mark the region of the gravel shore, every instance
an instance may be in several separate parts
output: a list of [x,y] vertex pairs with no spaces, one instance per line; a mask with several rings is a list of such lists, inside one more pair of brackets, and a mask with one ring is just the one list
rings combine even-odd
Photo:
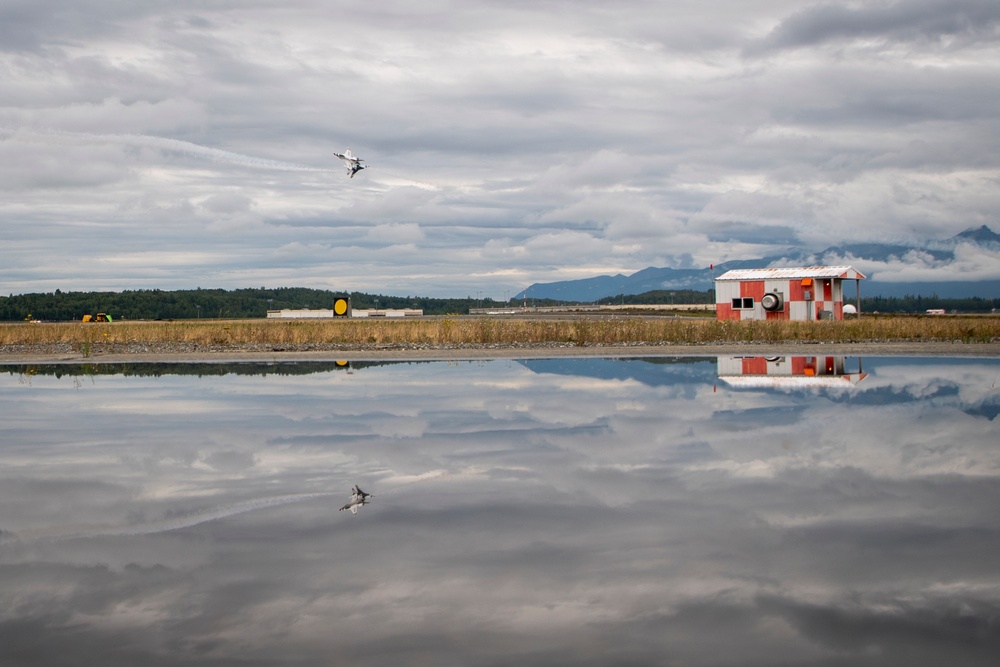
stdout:
[[85,354],[77,345],[64,343],[0,346],[0,365],[80,363],[126,363],[252,361],[308,361],[406,359],[478,359],[501,358],[590,357],[654,357],[740,355],[806,355],[1000,357],[1000,343],[965,343],[958,341],[879,341],[851,343],[796,342],[780,343],[672,344],[636,343],[622,346],[578,345],[567,343],[536,344],[446,345],[393,345],[347,346],[331,344],[267,345],[202,345],[187,343],[94,343]]

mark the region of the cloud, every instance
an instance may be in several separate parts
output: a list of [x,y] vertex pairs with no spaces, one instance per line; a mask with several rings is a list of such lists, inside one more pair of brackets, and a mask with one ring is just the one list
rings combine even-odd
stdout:
[[[192,100],[182,97],[154,101],[140,100],[126,102],[116,97],[109,97],[101,100],[73,102],[57,108],[46,108],[39,110],[30,110],[8,107],[0,113],[0,121],[9,126],[22,128],[17,137],[23,140],[57,142],[60,138],[66,141],[74,137],[85,142],[101,141],[126,141],[130,139],[119,137],[140,132],[169,132],[186,127],[197,127],[206,121],[204,109]],[[131,137],[132,142],[140,141],[140,137]],[[101,135],[113,135],[117,138]]]
[[410,223],[406,224],[392,224],[378,225],[372,228],[367,232],[366,237],[370,240],[379,243],[385,243],[393,245],[409,244],[413,244],[420,241],[424,238],[424,234],[417,224]]
[[838,3],[822,3],[803,9],[782,20],[758,46],[759,49],[801,48],[836,41],[845,42],[867,40],[889,47],[894,42],[923,42],[932,45],[948,45],[953,40],[963,44],[982,38],[993,39],[994,28],[1000,21],[1000,12],[994,3],[983,0],[897,0],[889,3],[870,3],[854,6]]
[[901,256],[882,261],[859,259],[850,255],[842,256],[836,253],[830,253],[819,258],[820,262],[832,265],[844,264],[853,265],[869,277],[877,276],[880,282],[916,283],[921,282],[939,282],[1000,279],[1000,265],[995,251],[972,244],[962,243],[954,248],[954,257],[941,259],[927,252],[918,250],[910,251]]
[[200,206],[212,213],[221,215],[228,216],[240,213],[248,213],[254,205],[253,200],[237,193],[225,193],[214,195],[203,201]]

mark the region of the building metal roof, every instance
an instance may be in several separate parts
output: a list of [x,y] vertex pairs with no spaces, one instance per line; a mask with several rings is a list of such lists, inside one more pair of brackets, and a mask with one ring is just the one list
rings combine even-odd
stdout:
[[835,278],[853,280],[862,280],[867,277],[851,266],[813,266],[810,267],[772,268],[754,269],[736,269],[728,271],[715,279],[717,281],[733,281],[779,279],[801,279],[805,278],[822,279]]

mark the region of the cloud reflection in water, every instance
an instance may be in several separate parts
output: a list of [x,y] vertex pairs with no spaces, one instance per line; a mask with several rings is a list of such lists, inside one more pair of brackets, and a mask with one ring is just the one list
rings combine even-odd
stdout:
[[[0,663],[17,665],[134,664],[184,665],[415,664],[529,664],[852,665],[990,664],[1000,651],[1000,569],[991,557],[1000,547],[1000,460],[995,359],[864,359],[865,381],[840,388],[735,388],[719,381],[716,358],[435,362],[357,365],[351,375],[331,368],[271,367],[268,373],[97,375],[82,383],[65,374],[0,375],[0,394],[7,409],[0,440]],[[357,517],[337,512],[355,482],[376,496]]]

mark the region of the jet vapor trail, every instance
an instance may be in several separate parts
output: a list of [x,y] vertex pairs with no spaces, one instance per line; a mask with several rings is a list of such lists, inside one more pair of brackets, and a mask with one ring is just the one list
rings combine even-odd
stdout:
[[40,529],[15,535],[5,535],[5,541],[11,539],[21,542],[44,541],[55,541],[99,537],[136,536],[167,532],[187,528],[257,510],[333,496],[331,492],[296,494],[261,498],[238,502],[179,517],[150,522],[126,525],[105,525],[89,526],[83,530],[78,527],[70,527],[55,529]]
[[191,142],[149,135],[127,134],[106,134],[78,133],[52,130],[36,131],[21,129],[14,131],[3,129],[9,139],[43,143],[58,142],[85,144],[114,144],[150,148],[164,152],[179,153],[207,159],[215,162],[226,163],[255,168],[285,171],[314,172],[330,172],[331,170],[247,155],[205,146]]
[[[92,524],[31,529],[16,534],[8,531],[0,531],[0,543],[26,543],[42,541],[59,541],[100,537],[137,536],[168,532],[187,528],[253,511],[343,494],[330,492],[302,493],[252,499],[224,505],[187,515],[155,521],[132,524],[96,525]],[[474,467],[456,471],[438,469],[415,475],[402,475],[395,477],[396,483],[378,488],[380,497],[393,494],[403,487],[448,478],[473,477],[483,474],[483,470]]]

